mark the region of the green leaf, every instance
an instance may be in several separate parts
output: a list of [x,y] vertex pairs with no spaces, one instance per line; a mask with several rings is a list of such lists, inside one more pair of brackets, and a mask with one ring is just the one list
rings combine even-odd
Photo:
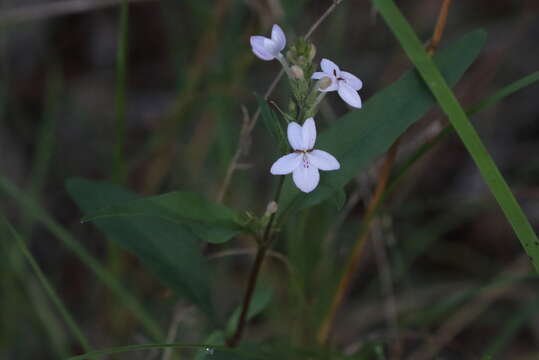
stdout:
[[[201,252],[200,243],[189,229],[182,225],[159,217],[142,215],[134,217],[99,218],[94,221],[98,228],[111,240],[116,242],[130,252],[138,256],[142,263],[149,267],[155,274],[161,280],[179,295],[193,301],[213,319],[213,310],[210,298],[209,273],[209,267]],[[67,181],[68,192],[85,214],[95,213],[102,208],[136,199],[138,195],[115,185],[103,182],[96,182],[77,178]]]
[[[273,291],[269,288],[258,286],[253,295],[252,301],[249,307],[247,315],[247,321],[253,318],[262,312],[270,303],[273,295]],[[241,312],[241,307],[238,307],[232,314],[228,322],[226,332],[227,334],[231,335],[237,327],[237,326]]]
[[265,126],[272,136],[278,145],[278,149],[280,154],[286,153],[289,147],[288,146],[287,139],[284,131],[278,118],[272,110],[267,103],[265,99],[257,95],[256,97],[260,107],[261,111],[261,115],[263,122]]
[[392,0],[373,0],[380,13],[417,69],[426,84],[446,114],[479,170],[482,176],[501,208],[537,271],[539,271],[539,241],[525,214],[519,205],[506,182],[480,138],[470,122],[464,110],[458,101],[436,65],[425,51],[420,41],[410,25]]
[[185,227],[202,240],[214,243],[223,243],[242,232],[245,221],[236,213],[225,206],[210,202],[200,195],[195,193],[177,191],[155,196],[125,201],[93,211],[82,219],[83,222],[116,217],[158,217]]
[[4,177],[0,176],[0,193],[7,195],[14,200],[24,214],[29,215],[32,220],[40,222],[52,234],[62,242],[64,246],[75,254],[75,255],[96,277],[100,281],[114,294],[125,308],[130,310],[152,337],[159,340],[165,337],[158,324],[150,315],[135,296],[127,291],[117,279],[87,250],[63,227],[57,222],[31,197]]
[[28,248],[25,242],[21,236],[13,227],[4,216],[5,215],[0,214],[0,225],[1,233],[8,234],[14,239],[20,250],[34,271],[37,278],[48,296],[81,346],[86,351],[92,351],[88,340],[68,309],[63,302],[57,292],[49,281],[38,263]]
[[[483,99],[478,103],[467,110],[467,115],[471,117],[476,114],[494,105],[505,98],[526,87],[535,84],[539,79],[539,72],[534,72],[498,90],[494,94]],[[439,143],[443,138],[452,133],[454,129],[451,125],[446,125],[434,138],[423,144],[404,160],[391,181],[386,193],[392,192],[403,177],[413,165]]]
[[[320,184],[314,192],[307,194],[299,192],[293,185],[290,178],[286,179],[279,208],[281,213],[290,213],[321,202],[341,188],[375,159],[386,151],[397,138],[411,125],[420,118],[435,104],[435,100],[417,72],[412,70],[408,72],[397,81],[368,100],[362,109],[352,111],[338,120],[328,130],[321,133],[317,141],[316,147],[327,151],[334,155],[341,163],[341,170],[322,173]],[[465,71],[477,57],[485,41],[485,33],[481,31],[474,31],[447,48],[441,50],[434,59],[450,84],[455,84]]]

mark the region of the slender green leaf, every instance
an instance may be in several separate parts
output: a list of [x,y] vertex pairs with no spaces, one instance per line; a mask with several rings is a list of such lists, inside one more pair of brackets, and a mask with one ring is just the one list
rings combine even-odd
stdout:
[[88,266],[102,283],[106,286],[119,298],[123,305],[133,313],[152,337],[157,340],[163,339],[164,337],[159,326],[145,310],[138,300],[123,287],[121,283],[108,272],[101,263],[92,256],[69,232],[46,213],[34,200],[5,178],[0,176],[0,192],[4,193],[13,198],[22,211],[28,214],[35,220],[40,222],[70,250],[75,253],[82,263]]
[[[320,185],[315,191],[309,194],[300,193],[293,185],[290,179],[286,180],[280,204],[280,213],[289,212],[319,203],[341,188],[376,158],[385,152],[398,137],[411,125],[420,118],[435,104],[435,100],[416,71],[409,71],[394,83],[368,100],[362,109],[352,111],[337,121],[326,131],[322,132],[317,141],[316,147],[328,151],[337,157],[341,164],[341,170],[322,173]],[[434,59],[449,83],[454,85],[464,72],[477,57],[484,43],[485,35],[484,31],[476,31],[467,35],[454,44],[441,50]]]
[[[230,209],[222,205],[210,202],[200,195],[195,193],[177,191],[151,197],[146,197],[130,201],[126,196],[127,201],[120,201],[119,203],[94,210],[83,218],[83,222],[116,217],[127,218],[140,216],[161,218],[180,225],[188,229],[202,240],[214,243],[222,243],[241,233],[243,221],[239,215]],[[135,218],[130,221],[137,221]]]
[[64,304],[51,284],[46,277],[41,268],[27,247],[24,241],[17,231],[12,226],[3,215],[0,215],[0,228],[2,229],[2,233],[9,233],[14,240],[32,268],[51,301],[56,307],[58,311],[79,343],[85,351],[90,351],[91,349],[87,338],[77,324],[70,312]]
[[280,154],[284,154],[289,148],[285,134],[282,126],[278,118],[269,106],[264,98],[257,95],[256,97],[260,107],[261,111],[261,115],[263,122],[265,126],[272,136],[278,145],[278,150]]
[[520,309],[510,318],[508,322],[501,327],[498,334],[491,341],[488,347],[484,352],[482,359],[495,359],[500,358],[499,354],[503,351],[504,347],[514,338],[519,330],[528,323],[534,321],[531,319],[536,319],[537,313],[539,313],[539,298],[536,298],[528,303],[527,305]]
[[[539,81],[539,72],[535,72],[499,90],[494,94],[482,100],[467,111],[467,115],[470,117],[486,109],[516,92]],[[391,192],[411,167],[446,136],[454,131],[453,127],[451,125],[447,125],[433,138],[429,141],[423,144],[406,159],[396,172],[396,174],[391,181],[390,185],[386,193]]]
[[539,271],[539,241],[533,229],[489,153],[471,124],[466,114],[434,62],[424,49],[422,44],[410,25],[392,0],[373,0],[380,13],[417,69],[426,84],[448,117],[456,131],[478,168],[482,176],[501,208],[537,271]]
[[273,359],[268,356],[260,355],[250,351],[248,352],[240,348],[231,348],[224,346],[219,346],[208,344],[195,344],[167,343],[161,344],[154,344],[134,345],[111,348],[87,353],[82,355],[71,357],[66,360],[74,360],[91,359],[101,355],[107,355],[135,351],[156,349],[173,348],[186,350],[199,349],[204,350],[207,354],[209,358],[219,360],[224,359],[251,360],[268,360]]
[[[213,318],[213,309],[210,298],[209,273],[209,268],[201,251],[200,243],[192,233],[183,225],[155,216],[140,215],[135,217],[105,217],[94,219],[94,223],[106,236],[140,258],[141,262],[153,270],[157,277],[170,287],[180,296],[184,296],[196,304]],[[96,182],[76,178],[68,180],[67,185],[69,193],[85,214],[97,213],[99,209],[135,199],[139,196],[116,185],[103,182]],[[196,213],[197,209],[192,210]]]

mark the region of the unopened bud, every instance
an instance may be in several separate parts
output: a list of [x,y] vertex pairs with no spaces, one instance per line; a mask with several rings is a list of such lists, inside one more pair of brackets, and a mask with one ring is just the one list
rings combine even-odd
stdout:
[[313,60],[316,54],[316,48],[314,44],[313,43],[309,43],[308,56],[308,60],[311,61]]
[[271,215],[277,212],[278,208],[278,204],[274,201],[271,201],[267,206],[265,214],[266,216]]
[[319,89],[323,90],[328,88],[332,83],[331,79],[328,77],[323,77],[323,78],[319,80],[318,85]]
[[300,66],[294,65],[291,68],[291,72],[294,77],[295,78],[300,80],[304,79],[304,73]]

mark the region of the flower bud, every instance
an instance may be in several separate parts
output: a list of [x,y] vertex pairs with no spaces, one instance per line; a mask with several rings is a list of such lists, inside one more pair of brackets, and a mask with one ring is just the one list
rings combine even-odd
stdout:
[[271,215],[277,212],[278,208],[278,204],[274,201],[271,201],[267,206],[265,214],[267,216]]
[[323,90],[329,87],[332,83],[331,79],[328,77],[323,77],[323,78],[319,80],[318,85],[319,89]]
[[300,66],[294,65],[291,68],[291,72],[296,79],[300,80],[304,79],[304,73]]

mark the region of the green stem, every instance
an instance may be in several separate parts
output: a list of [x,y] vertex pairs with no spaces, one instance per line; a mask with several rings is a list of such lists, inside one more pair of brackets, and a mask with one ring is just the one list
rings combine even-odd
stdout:
[[[240,317],[235,331],[231,338],[227,340],[227,345],[231,347],[237,346],[242,337],[246,323],[249,309],[256,285],[265,256],[271,245],[273,225],[276,218],[276,212],[273,212],[263,232],[262,238],[258,242],[258,248],[254,264],[251,270],[244,297]],[[278,203],[283,187],[285,177],[281,175],[278,185],[274,201]]]

